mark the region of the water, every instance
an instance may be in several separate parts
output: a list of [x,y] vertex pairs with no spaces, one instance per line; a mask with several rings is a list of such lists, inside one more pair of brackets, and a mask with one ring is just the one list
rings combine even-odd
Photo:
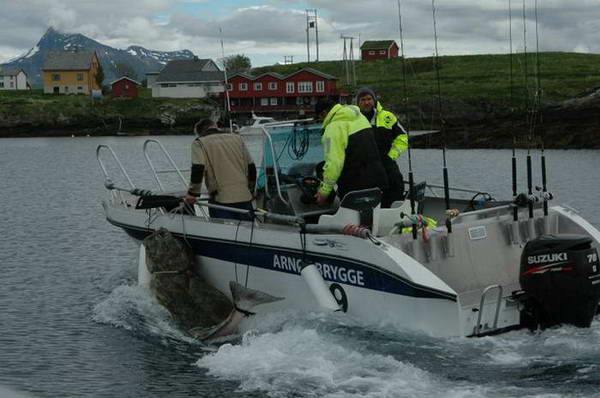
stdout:
[[[17,397],[17,391],[32,397],[392,397],[446,396],[451,397],[565,397],[600,396],[600,318],[590,329],[560,328],[533,335],[523,331],[477,339],[440,339],[358,323],[340,315],[280,313],[248,319],[243,325],[243,335],[209,348],[185,337],[155,300],[135,285],[137,244],[105,221],[99,199],[107,195],[95,157],[96,145],[107,142],[119,153],[126,168],[141,170],[144,164],[141,148],[143,138],[121,137],[115,138],[0,139],[0,218],[2,225],[0,244],[0,397]],[[600,157],[597,151],[548,151],[549,186],[559,202],[578,208],[588,221],[600,228],[598,208]],[[458,186],[476,186],[498,197],[510,197],[510,151],[454,150],[447,153],[450,181]],[[441,183],[441,150],[414,150],[412,159],[417,180]],[[179,165],[188,165],[191,137],[160,137]],[[146,187],[154,182],[151,177],[132,172],[132,178]],[[539,185],[539,158],[536,153],[534,176]],[[525,162],[524,152],[518,153],[522,176]]]

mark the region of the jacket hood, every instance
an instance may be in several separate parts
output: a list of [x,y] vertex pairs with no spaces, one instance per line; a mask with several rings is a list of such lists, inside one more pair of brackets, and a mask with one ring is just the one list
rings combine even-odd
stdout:
[[362,116],[360,110],[357,106],[351,105],[346,105],[336,104],[329,112],[323,122],[323,128],[326,128],[331,122],[345,121],[349,122],[361,117]]

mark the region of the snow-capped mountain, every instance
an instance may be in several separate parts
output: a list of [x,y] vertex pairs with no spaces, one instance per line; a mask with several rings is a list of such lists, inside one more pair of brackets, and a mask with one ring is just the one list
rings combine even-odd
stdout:
[[96,51],[103,68],[105,77],[104,82],[109,83],[118,77],[117,65],[128,65],[135,72],[136,78],[140,81],[144,79],[147,72],[157,72],[168,62],[175,59],[189,59],[195,56],[190,50],[167,52],[146,49],[140,46],[131,46],[124,50],[104,45],[81,34],[62,33],[50,27],[35,46],[26,53],[0,66],[4,68],[21,68],[26,72],[33,86],[38,86],[42,84],[42,70],[46,56],[51,52],[62,51]]

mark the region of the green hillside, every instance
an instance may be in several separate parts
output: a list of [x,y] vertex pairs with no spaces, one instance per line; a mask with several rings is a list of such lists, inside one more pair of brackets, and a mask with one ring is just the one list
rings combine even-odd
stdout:
[[[488,103],[506,105],[510,104],[510,55],[471,55],[469,56],[444,56],[439,58],[440,90],[443,98],[469,102],[483,100]],[[543,101],[548,102],[561,101],[575,96],[591,88],[600,86],[600,54],[589,54],[554,52],[539,53],[540,77]],[[369,61],[356,61],[355,67],[358,87],[369,86],[376,90],[385,101],[386,106],[396,108],[401,105],[403,84],[402,73],[402,59],[397,59]],[[432,58],[406,58],[406,82],[409,101],[428,101],[437,95],[437,80]],[[513,107],[522,106],[527,97],[525,87],[529,88],[529,99],[534,95],[536,84],[536,54],[530,53],[526,57],[522,54],[513,54]],[[305,63],[256,68],[255,73],[270,71],[281,73],[289,73],[308,66],[333,75],[339,78],[338,87],[346,87],[346,75],[343,61],[326,61],[317,63]],[[526,63],[528,72],[526,86],[524,73]]]

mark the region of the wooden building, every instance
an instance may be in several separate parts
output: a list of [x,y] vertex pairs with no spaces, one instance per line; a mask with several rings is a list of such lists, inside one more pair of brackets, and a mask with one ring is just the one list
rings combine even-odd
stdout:
[[152,96],[157,97],[180,98],[203,98],[209,96],[217,96],[224,92],[224,73],[212,59],[201,59],[195,57],[192,59],[180,59],[171,61],[160,71],[156,77],[152,76],[152,84],[148,74],[148,86],[152,88]]
[[28,81],[26,73],[21,69],[0,69],[0,90],[25,90],[32,89]]
[[304,68],[287,75],[269,72],[256,76],[243,73],[234,74],[228,80],[228,88],[232,112],[248,112],[277,113],[307,111],[311,111],[319,98],[329,96],[339,99],[340,93],[337,87],[337,77],[309,68]]
[[395,57],[398,57],[399,50],[398,46],[394,40],[381,40],[379,41],[364,41],[360,48],[361,50],[361,60],[368,61],[378,59],[387,59]]
[[139,93],[139,88],[141,85],[140,83],[126,76],[124,76],[116,80],[111,83],[112,93],[113,98],[134,98],[138,97]]
[[94,90],[101,90],[101,87],[96,80],[96,76],[100,65],[96,52],[62,52],[52,53],[46,58],[43,68],[43,77],[44,93],[49,94],[89,94]]

